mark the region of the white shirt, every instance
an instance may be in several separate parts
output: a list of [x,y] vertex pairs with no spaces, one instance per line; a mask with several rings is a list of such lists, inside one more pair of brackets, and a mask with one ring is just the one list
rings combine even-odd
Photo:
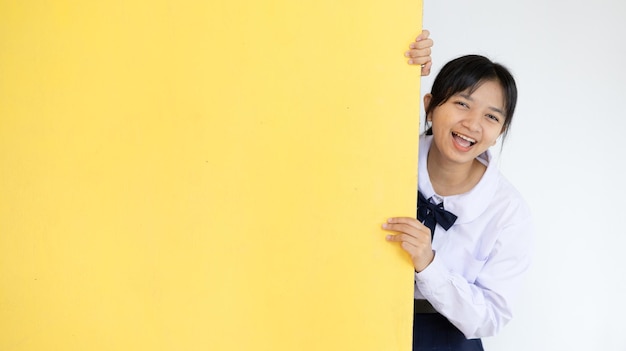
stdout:
[[494,163],[490,163],[492,156],[488,150],[477,158],[488,167],[479,183],[468,193],[450,196],[439,196],[434,192],[426,165],[428,152],[432,141],[432,136],[422,136],[420,140],[418,184],[419,189],[426,199],[433,197],[435,203],[443,202],[444,208],[458,216],[453,226],[446,231],[440,225],[436,226],[432,245],[435,255],[433,262],[421,272],[415,274],[415,298],[427,300],[468,338],[477,338],[495,335],[512,318],[511,303],[522,282],[522,275],[529,268],[533,229],[530,211],[520,194],[501,174]]

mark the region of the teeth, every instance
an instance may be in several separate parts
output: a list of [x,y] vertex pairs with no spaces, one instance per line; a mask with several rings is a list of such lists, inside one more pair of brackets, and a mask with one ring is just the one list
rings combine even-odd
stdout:
[[476,143],[476,140],[473,139],[463,135],[453,132],[453,134],[460,138],[461,138],[471,143],[472,145]]

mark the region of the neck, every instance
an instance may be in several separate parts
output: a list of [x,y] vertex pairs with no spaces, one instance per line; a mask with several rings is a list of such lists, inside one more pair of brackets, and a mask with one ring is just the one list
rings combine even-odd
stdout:
[[427,160],[427,166],[430,180],[436,193],[442,196],[448,196],[462,194],[471,190],[480,180],[486,169],[485,165],[475,159],[470,162],[460,164],[444,160],[435,148],[431,147],[428,153]]

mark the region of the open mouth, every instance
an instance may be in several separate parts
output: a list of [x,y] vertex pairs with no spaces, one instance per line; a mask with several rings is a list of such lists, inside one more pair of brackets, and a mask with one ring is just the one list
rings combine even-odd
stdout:
[[474,145],[477,141],[473,139],[455,132],[451,132],[455,140],[460,146],[468,148]]

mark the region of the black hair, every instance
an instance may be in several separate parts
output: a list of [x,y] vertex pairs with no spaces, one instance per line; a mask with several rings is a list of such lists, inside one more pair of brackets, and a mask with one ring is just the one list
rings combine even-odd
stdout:
[[[466,55],[449,61],[441,70],[435,78],[431,91],[432,96],[429,105],[426,110],[426,116],[433,113],[434,109],[443,104],[455,94],[469,90],[470,93],[474,92],[480,85],[486,81],[493,81],[498,82],[501,86],[503,91],[505,103],[504,109],[505,117],[502,136],[504,140],[509,130],[512,121],[517,99],[517,89],[515,81],[508,69],[502,65],[494,62],[484,56],[476,55]],[[432,126],[426,132],[427,136],[432,134]]]

